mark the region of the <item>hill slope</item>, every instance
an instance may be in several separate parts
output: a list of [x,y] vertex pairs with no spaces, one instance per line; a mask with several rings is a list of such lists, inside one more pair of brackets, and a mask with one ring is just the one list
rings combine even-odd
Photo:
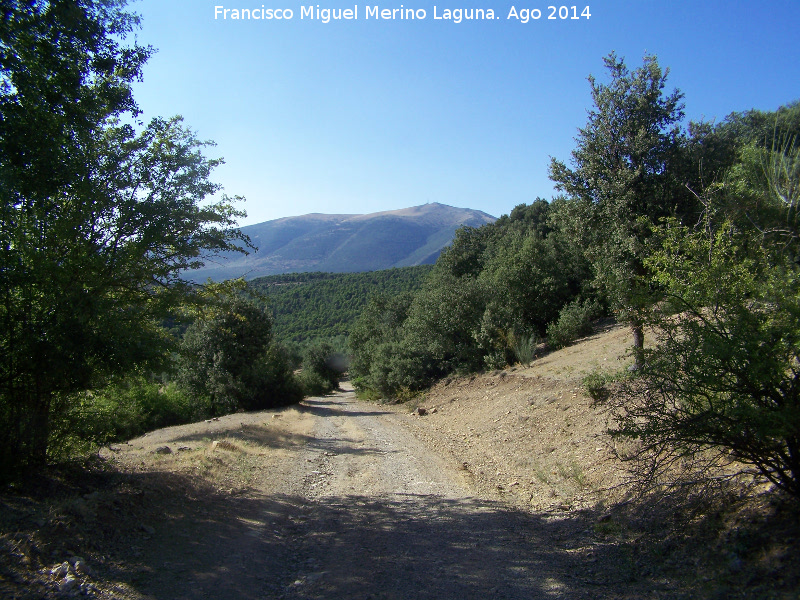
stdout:
[[418,290],[433,266],[427,265],[418,266],[362,273],[324,273],[320,272],[277,275],[257,278],[249,282],[250,287],[267,296],[267,303],[274,316],[273,333],[279,342],[300,342],[321,338],[331,338],[342,335],[348,335],[353,325],[373,295],[393,296]]
[[241,228],[259,250],[246,256],[234,253],[224,254],[207,262],[205,267],[187,274],[193,281],[201,282],[209,278],[218,281],[236,277],[252,278],[283,273],[318,271],[331,272],[362,272],[434,263],[442,250],[451,241],[456,230],[463,225],[476,227],[493,222],[495,218],[483,212],[431,203],[406,209],[361,215],[339,214],[334,215],[316,214],[278,219]]

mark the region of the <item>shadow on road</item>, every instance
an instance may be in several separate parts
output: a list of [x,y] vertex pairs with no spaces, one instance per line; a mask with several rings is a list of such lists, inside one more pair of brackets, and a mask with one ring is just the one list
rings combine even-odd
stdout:
[[[317,416],[324,417],[347,416],[351,417],[366,416],[375,416],[393,414],[388,411],[382,410],[372,407],[368,410],[363,411],[355,410],[343,410],[340,408],[343,404],[347,404],[347,400],[340,399],[337,401],[327,400],[324,398],[306,398],[297,406],[298,410]],[[357,405],[363,406],[363,402]]]
[[[587,535],[585,518],[559,519],[523,513],[493,502],[456,500],[411,494],[382,497],[343,496],[314,501],[299,496],[239,497],[222,493],[176,473],[152,472],[119,475],[113,486],[116,503],[126,506],[128,519],[136,519],[121,538],[113,532],[115,514],[100,510],[92,539],[109,558],[104,566],[97,568],[98,576],[120,589],[136,590],[137,597],[165,600],[204,598],[225,599],[302,598],[314,599],[423,598],[451,599],[488,598],[634,598],[637,587],[629,550],[613,543],[586,552]],[[597,564],[607,565],[601,573],[592,567]]]
[[[49,574],[52,564],[82,555],[93,569],[90,580],[104,599],[144,600],[225,599],[233,600],[298,599],[539,599],[795,598],[797,574],[776,579],[765,557],[751,567],[724,568],[719,578],[698,577],[697,555],[709,557],[719,516],[695,512],[679,528],[681,539],[657,537],[670,530],[677,506],[640,502],[638,510],[647,509],[653,534],[625,535],[624,505],[611,511],[561,515],[531,514],[489,501],[449,499],[433,495],[393,494],[380,497],[333,496],[315,500],[292,494],[265,496],[251,489],[238,493],[220,492],[211,482],[187,474],[154,470],[131,472],[77,465],[74,469],[63,466],[40,484],[31,484],[24,494],[0,493],[0,597],[27,600],[62,597]],[[744,541],[764,528],[785,542],[786,560],[794,560],[792,541],[800,534],[796,520],[783,511],[738,532],[737,552],[744,553]],[[16,561],[26,558],[31,567],[24,569]]]

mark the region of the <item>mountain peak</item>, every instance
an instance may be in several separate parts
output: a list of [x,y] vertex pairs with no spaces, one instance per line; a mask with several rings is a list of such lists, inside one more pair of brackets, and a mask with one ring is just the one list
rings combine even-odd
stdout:
[[212,265],[186,273],[192,281],[204,281],[209,278],[217,281],[238,277],[252,278],[269,275],[293,272],[323,271],[330,272],[358,272],[434,263],[443,249],[451,242],[456,230],[462,226],[476,227],[493,222],[496,218],[480,211],[454,207],[435,202],[407,208],[359,215],[314,213],[301,216],[277,219],[241,228],[259,250],[246,256],[236,253],[227,253],[215,258]]

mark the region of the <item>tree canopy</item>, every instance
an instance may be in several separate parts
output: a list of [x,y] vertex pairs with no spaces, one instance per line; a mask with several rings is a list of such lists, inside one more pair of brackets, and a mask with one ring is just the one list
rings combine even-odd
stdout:
[[610,78],[609,83],[600,83],[593,77],[589,77],[594,107],[590,110],[587,125],[578,132],[576,149],[572,152],[572,169],[557,159],[551,160],[550,175],[557,189],[566,193],[572,202],[568,214],[574,243],[583,248],[592,265],[596,286],[603,291],[619,316],[632,324],[635,347],[641,348],[643,341],[642,321],[649,302],[649,287],[643,262],[646,255],[645,241],[649,234],[649,223],[670,215],[683,216],[690,207],[689,196],[676,176],[681,156],[682,134],[679,124],[683,117],[683,94],[677,90],[665,94],[668,71],[662,70],[655,56],[645,56],[642,66],[632,71],[613,53],[604,59]]
[[452,372],[499,368],[517,361],[530,361],[538,340],[563,307],[582,292],[582,282],[587,278],[587,265],[582,253],[576,251],[552,220],[563,203],[538,199],[530,205],[521,205],[494,223],[480,228],[462,228],[442,254],[431,273],[416,294],[376,298],[364,311],[352,330],[350,344],[353,354],[351,369],[357,388],[389,396],[416,391]]
[[264,296],[274,317],[273,331],[276,340],[282,343],[308,344],[316,340],[331,340],[335,338],[346,338],[352,330],[353,325],[373,295],[393,295],[418,290],[431,270],[433,265],[416,266],[360,273],[296,273],[261,277],[248,281],[248,287]]
[[130,122],[139,114],[130,89],[152,51],[146,47],[121,45],[138,21],[121,0],[76,0],[53,2],[15,2],[4,4],[0,17],[0,248],[0,443],[5,447],[0,472],[46,460],[50,416],[75,391],[86,389],[100,379],[161,358],[166,335],[155,323],[179,302],[189,289],[178,279],[181,271],[198,265],[200,253],[236,249],[235,241],[244,239],[235,227],[235,219],[242,215],[227,198],[205,203],[221,189],[208,178],[220,161],[204,157],[204,143],[177,118],[155,120],[138,132]]
[[290,364],[287,357],[272,344],[272,318],[262,302],[234,290],[233,293],[221,293],[202,311],[183,337],[178,358],[178,383],[196,397],[210,397],[212,414],[221,415],[243,409],[252,410],[277,406],[298,400],[299,389],[293,383]]
[[[715,466],[735,460],[755,470],[788,493],[800,498],[800,279],[797,255],[800,232],[796,216],[800,185],[800,153],[795,142],[759,154],[763,162],[752,164],[754,149],[748,144],[741,149],[739,163],[731,167],[729,177],[735,178],[734,192],[743,202],[732,204],[725,187],[712,186],[701,199],[706,212],[697,227],[686,227],[671,219],[655,230],[659,245],[646,262],[654,280],[665,293],[664,301],[648,322],[656,331],[658,343],[648,351],[641,377],[625,386],[618,408],[619,419],[612,433],[641,440],[636,458],[644,459],[648,483],[660,483],[662,475],[688,458],[702,459],[701,466]],[[749,214],[747,220],[739,219],[743,210]]]

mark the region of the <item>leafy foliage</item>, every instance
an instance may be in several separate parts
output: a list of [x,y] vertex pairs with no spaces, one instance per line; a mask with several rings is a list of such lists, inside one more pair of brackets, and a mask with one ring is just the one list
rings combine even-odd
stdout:
[[[647,262],[658,285],[666,292],[665,311],[654,315],[653,325],[658,329],[658,345],[648,352],[643,377],[628,385],[614,435],[641,439],[642,445],[637,458],[646,459],[648,479],[656,479],[678,461],[702,456],[713,465],[733,459],[749,466],[792,495],[800,498],[800,276],[796,259],[800,234],[796,217],[799,178],[797,146],[782,146],[773,151],[759,150],[749,143],[740,151],[740,162],[731,169],[733,192],[744,201],[740,204],[731,203],[730,186],[715,187],[702,200],[706,211],[702,226],[695,231],[669,220],[658,231],[660,244]],[[756,168],[753,156],[761,156],[761,169]]]
[[549,324],[547,328],[547,336],[548,344],[554,348],[561,348],[570,344],[579,338],[590,334],[593,330],[593,320],[600,316],[601,310],[597,302],[590,300],[582,300],[578,298],[563,307],[557,319]]
[[346,358],[341,353],[337,353],[332,345],[322,342],[309,347],[306,351],[303,360],[303,370],[299,379],[307,395],[321,395],[338,388],[340,379],[347,369]]
[[110,374],[164,361],[170,339],[157,324],[183,299],[186,289],[177,277],[182,269],[194,267],[199,253],[233,249],[235,240],[245,241],[233,226],[238,213],[227,199],[202,207],[200,203],[220,189],[207,178],[220,161],[206,159],[201,152],[207,146],[177,120],[155,120],[138,134],[121,119],[137,113],[130,89],[151,49],[121,46],[121,41],[136,25],[137,19],[123,10],[124,2],[76,0],[72,2],[33,2],[5,4],[0,22],[0,264],[0,442],[4,449],[0,463],[0,476],[46,460],[54,415],[64,412],[76,393],[102,384]]
[[558,189],[569,194],[572,205],[567,213],[572,221],[573,240],[583,248],[592,265],[595,283],[604,293],[617,314],[632,324],[635,345],[641,349],[643,342],[642,322],[651,301],[646,271],[643,264],[650,222],[666,216],[684,216],[695,206],[681,183],[675,179],[681,159],[682,136],[678,124],[683,117],[682,94],[677,90],[664,95],[668,71],[663,71],[654,56],[645,56],[643,66],[633,71],[629,70],[624,61],[613,53],[604,59],[611,79],[607,84],[598,83],[594,77],[589,77],[594,105],[585,128],[580,129],[572,159],[574,170],[554,158],[550,164],[550,176]]
[[[408,317],[408,312],[413,298],[413,294],[407,293],[392,297],[376,296],[372,298],[356,323],[350,337],[350,344],[352,351],[350,370],[354,385],[361,393],[367,393],[371,390],[380,394],[389,395],[410,383],[417,388],[414,379],[417,374],[421,375],[420,369],[411,370],[410,380],[404,381],[400,374],[401,370],[396,368],[397,362],[408,360],[400,353],[402,327]],[[409,373],[409,369],[401,372]]]
[[553,207],[560,204],[538,200],[529,206],[517,206],[510,215],[480,229],[461,228],[451,246],[445,250],[421,289],[412,297],[376,300],[365,311],[353,331],[350,341],[353,354],[351,370],[357,386],[387,396],[404,395],[423,388],[438,378],[455,371],[471,371],[502,367],[517,360],[530,360],[531,348],[523,353],[524,340],[537,339],[564,305],[580,291],[588,266],[581,254],[568,246],[562,234],[551,222]]
[[79,393],[73,396],[63,412],[54,415],[49,444],[49,454],[57,459],[70,457],[112,442],[128,440],[155,429],[196,421],[211,416],[210,404],[207,398],[187,394],[174,383],[164,384],[139,374],[132,374],[123,380],[114,382],[102,389]]
[[745,464],[752,465],[780,487],[800,496],[800,445],[800,398],[798,362],[800,355],[800,293],[796,269],[785,264],[773,266],[760,248],[748,248],[726,225],[710,236],[675,227],[668,231],[664,249],[654,255],[651,263],[679,314],[657,318],[659,344],[649,352],[642,376],[627,388],[626,405],[614,434],[642,439],[642,452],[652,460],[654,475],[680,455],[695,455],[704,449],[721,450]]
[[202,316],[189,327],[182,341],[178,361],[178,384],[196,396],[210,398],[212,415],[226,414],[241,409],[250,410],[267,408],[291,403],[300,399],[299,391],[293,381],[291,363],[286,355],[272,344],[270,315],[262,305],[254,299],[238,294],[223,299],[213,310]]

